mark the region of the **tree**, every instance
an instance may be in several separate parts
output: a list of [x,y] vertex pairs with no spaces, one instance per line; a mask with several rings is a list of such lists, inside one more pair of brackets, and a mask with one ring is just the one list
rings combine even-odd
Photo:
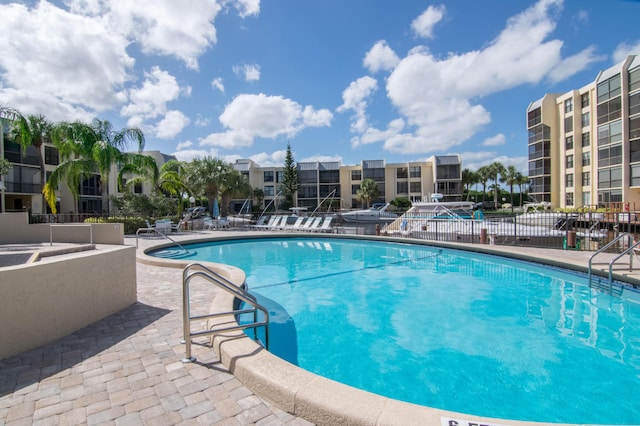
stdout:
[[520,204],[522,207],[523,203],[523,193],[524,195],[523,189],[523,185],[528,185],[529,183],[529,177],[521,174],[517,181],[518,186],[519,184],[520,200]]
[[133,185],[144,183],[150,183],[152,187],[152,192],[157,195],[166,195],[177,198],[177,208],[179,216],[182,212],[183,207],[182,200],[183,194],[192,195],[192,191],[187,184],[186,163],[176,160],[169,160],[158,169],[156,163],[146,165],[144,164],[140,165],[133,163],[121,168],[118,178],[119,185],[122,181],[122,176],[129,172],[138,175],[126,181],[126,189],[129,190]]
[[[58,146],[65,161],[58,165],[51,175],[43,190],[51,209],[55,214],[55,190],[63,180],[68,184],[73,194],[77,198],[77,187],[85,177],[98,173],[100,177],[103,213],[108,213],[109,207],[109,197],[108,184],[111,167],[114,163],[121,166],[135,165],[140,168],[145,167],[152,167],[155,162],[152,157],[141,154],[145,141],[142,131],[137,128],[127,128],[120,130],[114,131],[110,121],[96,119],[90,124],[79,122],[57,124],[52,133],[54,141]],[[137,145],[138,150],[137,154],[123,152],[131,141]]]
[[[50,140],[53,124],[42,115],[30,115],[26,116],[19,112],[18,110],[6,107],[0,107],[0,115],[10,119],[10,134],[14,141],[19,144],[24,152],[32,145],[35,149],[35,153],[40,171],[40,188],[43,189],[46,182],[46,171],[43,153],[43,146],[45,142]],[[44,195],[42,195],[41,209],[41,213],[46,213]]]
[[[202,159],[198,158],[189,163],[187,169],[187,181],[189,186],[197,196],[203,196],[207,199],[210,209],[214,205],[214,201],[218,198],[219,194],[226,189],[225,184],[225,176],[232,171],[235,171],[230,164],[221,159],[206,156]],[[221,205],[221,214],[226,214],[225,206]]]
[[461,182],[464,188],[466,188],[467,194],[467,201],[469,198],[471,186],[478,182],[479,178],[477,173],[465,168],[462,171],[462,177]]
[[482,184],[483,188],[483,192],[482,201],[486,200],[485,199],[487,183],[490,180],[491,176],[491,171],[488,166],[483,166],[478,169],[477,174],[478,178],[478,182]]
[[500,188],[498,183],[500,175],[504,174],[506,168],[499,162],[492,162],[488,167],[491,181],[493,179],[495,189],[494,190],[494,205],[498,207],[498,196]]
[[226,210],[230,204],[231,199],[236,198],[248,198],[252,193],[252,189],[246,177],[236,170],[232,168],[224,178],[224,185],[221,190],[221,212],[226,213]]
[[294,207],[294,203],[296,198],[295,195],[299,187],[298,174],[291,150],[290,144],[287,144],[287,149],[285,158],[284,167],[282,186],[285,198],[284,208]]
[[361,184],[360,189],[357,190],[356,197],[358,200],[363,202],[365,208],[368,208],[371,201],[377,198],[379,194],[378,185],[373,179],[367,178],[362,181]]
[[511,207],[512,213],[514,209],[513,196],[513,188],[518,182],[521,176],[521,175],[513,165],[511,165],[506,168],[500,179],[502,183],[506,183],[510,188],[510,199]]
[[0,158],[0,177],[1,177],[7,174],[10,170],[12,166],[10,162],[7,160],[3,158]]

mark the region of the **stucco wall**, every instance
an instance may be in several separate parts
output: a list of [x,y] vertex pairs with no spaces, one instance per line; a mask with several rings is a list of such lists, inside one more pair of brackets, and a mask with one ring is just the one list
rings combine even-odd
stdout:
[[118,246],[111,248],[88,251],[43,262],[3,268],[0,274],[0,359],[31,349],[62,337],[135,303],[137,299],[136,270],[136,249],[131,246]]
[[2,213],[0,217],[0,244],[21,244],[49,242],[52,237],[53,242],[76,243],[90,243],[91,232],[93,232],[93,244],[105,244],[120,245],[124,244],[124,226],[120,224],[54,224],[28,224],[28,213]]

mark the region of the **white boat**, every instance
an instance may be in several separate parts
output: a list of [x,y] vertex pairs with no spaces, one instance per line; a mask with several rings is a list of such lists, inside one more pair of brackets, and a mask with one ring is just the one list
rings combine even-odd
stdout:
[[393,221],[398,219],[398,215],[394,213],[387,211],[387,208],[391,205],[388,203],[382,206],[375,206],[368,209],[343,212],[339,212],[339,217],[346,222],[363,223],[387,221]]

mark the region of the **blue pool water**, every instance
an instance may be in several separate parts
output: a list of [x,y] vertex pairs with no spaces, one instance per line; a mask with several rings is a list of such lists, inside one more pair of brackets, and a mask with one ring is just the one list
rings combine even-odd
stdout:
[[[314,373],[391,398],[474,415],[549,422],[616,424],[640,424],[640,297],[635,291],[625,290],[620,298],[589,288],[583,275],[488,255],[417,245],[343,239],[271,238],[190,245],[193,260],[206,260],[234,265],[246,271],[248,287],[271,312],[270,351]],[[177,252],[167,248],[153,255],[173,257]]]

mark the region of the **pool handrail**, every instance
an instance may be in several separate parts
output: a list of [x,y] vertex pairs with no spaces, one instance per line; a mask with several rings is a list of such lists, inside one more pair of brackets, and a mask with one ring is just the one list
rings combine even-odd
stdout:
[[[199,263],[191,263],[184,268],[183,273],[183,342],[185,346],[186,357],[182,361],[186,363],[195,361],[195,357],[191,355],[191,338],[198,336],[213,335],[217,333],[236,330],[242,330],[250,328],[265,327],[265,339],[264,346],[268,351],[269,343],[269,310],[257,302],[257,298],[242,288],[237,286],[223,276],[211,269]],[[201,277],[245,303],[253,307],[249,309],[235,309],[231,311],[192,316],[190,312],[190,280],[195,277]],[[191,321],[195,320],[208,319],[232,314],[237,316],[244,313],[253,313],[254,318],[252,323],[242,324],[220,328],[216,328],[212,327],[207,330],[198,332],[191,332]],[[258,310],[264,314],[264,321],[258,321],[257,315]],[[253,339],[259,342],[256,335]]]
[[608,263],[608,289],[610,294],[612,292],[613,282],[613,267],[614,263],[623,257],[629,254],[629,271],[633,270],[633,254],[636,249],[640,245],[640,241],[634,241],[633,235],[629,233],[622,233],[604,246],[602,247],[589,257],[588,266],[588,282],[590,286],[592,282],[592,267],[594,258],[616,244],[623,239],[627,237],[627,248],[623,250],[620,254],[612,259]]

